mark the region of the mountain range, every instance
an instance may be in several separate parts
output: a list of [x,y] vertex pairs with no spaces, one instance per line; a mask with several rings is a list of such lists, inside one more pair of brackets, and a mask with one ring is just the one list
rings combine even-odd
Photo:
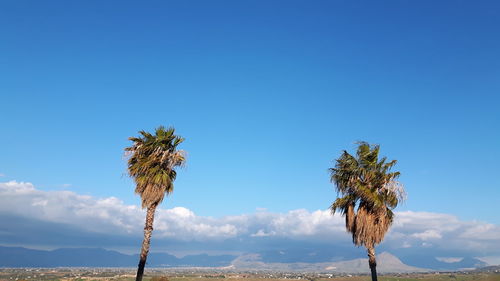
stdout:
[[[319,250],[315,252],[295,250],[294,251],[279,250],[257,253],[248,253],[237,256],[233,255],[209,255],[205,254],[193,255],[188,255],[180,258],[166,253],[150,253],[148,257],[148,267],[203,267],[224,268],[238,270],[250,270],[295,271],[345,273],[369,273],[367,259],[353,256],[340,257],[326,251]],[[0,267],[136,267],[138,260],[138,255],[129,255],[114,251],[97,248],[63,248],[49,251],[29,249],[20,247],[0,247]],[[444,262],[432,257],[406,257],[402,260],[386,251],[377,256],[378,262],[378,271],[382,273],[421,272],[436,270],[457,270],[465,268],[479,268],[488,265],[477,259],[468,257],[455,262]]]
[[[63,248],[49,251],[41,250],[36,250],[19,247],[0,247],[0,267],[133,267],[137,265],[139,258],[138,254],[134,255],[128,255],[115,251],[107,250],[100,248]],[[148,257],[148,266],[157,267],[219,267],[229,265],[237,256],[226,255],[210,256],[206,254],[194,255],[185,256],[181,258],[165,253],[150,253]]]
[[[361,258],[357,259],[333,262],[327,262],[307,263],[303,262],[283,263],[267,263],[263,262],[259,254],[246,254],[237,258],[231,263],[234,268],[246,270],[288,271],[315,272],[349,273],[369,273],[368,260],[367,258]],[[378,255],[378,265],[377,270],[381,273],[392,273],[415,272],[426,272],[431,270],[409,266],[403,263],[396,257],[389,253],[385,252]]]

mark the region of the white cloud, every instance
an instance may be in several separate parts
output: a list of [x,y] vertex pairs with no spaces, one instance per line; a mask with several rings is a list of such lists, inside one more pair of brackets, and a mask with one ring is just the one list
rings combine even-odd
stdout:
[[424,241],[428,240],[437,239],[441,239],[442,237],[442,235],[438,231],[434,229],[429,229],[431,230],[425,230],[424,232],[416,233],[412,234],[411,236],[422,240]]
[[411,248],[412,246],[413,245],[408,242],[409,241],[404,241],[400,247],[403,248]]
[[468,239],[487,240],[491,240],[498,239],[500,236],[500,228],[497,226],[492,224],[482,223],[480,224],[471,224],[469,228],[465,229],[460,235],[461,238]]
[[267,237],[276,235],[276,233],[274,232],[266,233],[263,229],[259,229],[256,233],[250,235],[253,237]]
[[470,250],[485,251],[496,251],[500,252],[500,226],[483,222],[473,221],[461,221],[455,216],[446,214],[423,212],[415,212],[408,211],[404,212],[397,212],[396,220],[390,232],[386,238],[386,242],[396,244],[400,241],[405,241],[401,245],[422,245],[422,247],[438,247],[442,249]]
[[[331,244],[340,244],[351,243],[349,234],[345,230],[344,219],[338,215],[332,216],[328,210],[309,211],[304,209],[293,210],[285,213],[273,213],[266,210],[259,210],[254,213],[216,218],[197,215],[192,211],[182,206],[169,209],[159,208],[156,214],[154,238],[161,239],[183,241],[196,241],[203,242],[248,239],[258,241],[264,239],[285,239],[303,241],[312,241]],[[86,231],[114,235],[141,236],[146,212],[138,206],[126,204],[116,197],[97,198],[66,190],[52,191],[42,191],[35,188],[31,183],[11,181],[0,183],[0,215],[16,216],[33,219],[43,222],[58,223],[76,227]],[[474,221],[461,221],[453,215],[435,213],[406,211],[396,213],[396,219],[384,242],[385,247],[404,249],[419,247],[478,251],[481,256],[489,255],[496,256],[500,251],[500,227],[497,225]]]
[[459,262],[463,260],[463,257],[436,257],[436,260],[441,261],[447,263],[454,263]]
[[480,260],[487,263],[487,264],[492,265],[500,265],[500,256],[487,256],[483,257],[476,257]]

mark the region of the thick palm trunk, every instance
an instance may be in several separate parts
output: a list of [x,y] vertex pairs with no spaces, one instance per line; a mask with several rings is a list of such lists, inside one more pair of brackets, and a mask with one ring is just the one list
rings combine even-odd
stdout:
[[148,253],[149,252],[151,235],[153,230],[153,225],[155,212],[156,208],[156,204],[155,204],[147,208],[146,220],[144,230],[144,237],[141,250],[140,256],[140,260],[138,265],[138,269],[136,277],[136,281],[142,281],[143,275]]
[[375,251],[374,246],[370,246],[372,247],[367,247],[367,249],[369,260],[369,265],[371,272],[372,281],[377,281],[376,262]]

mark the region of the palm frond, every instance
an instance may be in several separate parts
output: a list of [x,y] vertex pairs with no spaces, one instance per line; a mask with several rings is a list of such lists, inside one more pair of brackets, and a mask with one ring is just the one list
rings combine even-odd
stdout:
[[338,211],[346,217],[346,229],[353,235],[353,242],[357,245],[373,246],[381,242],[385,234],[392,223],[394,217],[392,210],[405,199],[406,195],[402,184],[396,181],[400,173],[390,171],[397,162],[396,160],[388,161],[386,157],[379,158],[380,145],[371,145],[366,142],[359,142],[355,157],[344,150],[340,157],[336,160],[335,167],[329,169],[331,181],[335,186],[339,196],[330,207],[332,214]]
[[175,169],[184,165],[186,159],[185,152],[181,150],[177,150],[177,146],[185,140],[182,137],[175,135],[175,129],[171,127],[167,128],[161,126],[155,129],[154,135],[144,131],[139,132],[140,136],[128,138],[134,143],[129,147],[125,148],[126,156],[129,157],[128,162],[128,170],[129,174],[134,180],[136,184],[135,192],[141,196],[143,209],[144,208],[161,203],[165,196],[173,192],[173,183],[176,177],[176,173]]

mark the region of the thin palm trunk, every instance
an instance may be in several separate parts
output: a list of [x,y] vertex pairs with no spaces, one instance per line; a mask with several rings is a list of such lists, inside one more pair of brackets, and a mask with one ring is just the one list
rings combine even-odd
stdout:
[[144,237],[141,250],[140,259],[138,266],[138,269],[136,277],[136,281],[142,281],[144,270],[150,246],[150,241],[153,229],[153,225],[155,212],[157,206],[158,205],[154,204],[147,208],[146,220],[144,230]]
[[367,247],[367,249],[369,260],[369,266],[371,271],[372,281],[377,281],[376,263],[376,259],[374,246],[369,246],[371,247]]

